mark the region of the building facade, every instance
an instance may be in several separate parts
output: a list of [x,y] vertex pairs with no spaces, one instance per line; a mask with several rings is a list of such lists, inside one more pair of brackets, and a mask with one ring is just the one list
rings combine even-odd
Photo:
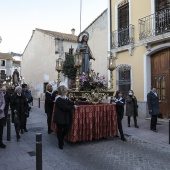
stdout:
[[170,115],[170,46],[170,1],[168,0],[110,0],[108,1],[109,19],[109,49],[117,59],[116,58],[116,63],[117,67],[114,72],[114,86],[115,90],[121,89],[126,94],[129,89],[133,89],[136,97],[137,97],[139,105],[139,116],[144,118],[148,116],[147,99],[147,94],[150,90],[151,85],[156,86],[157,91],[160,101],[160,110],[164,117],[169,117]]
[[11,67],[12,69],[13,60],[12,56],[8,53],[0,53],[0,83],[5,83],[6,79],[8,82],[7,78],[11,75]]
[[[52,84],[54,88],[56,88],[57,82],[58,73],[55,69],[56,65],[56,61],[60,56],[64,61],[65,59],[65,53],[68,53],[70,48],[72,48],[74,52],[77,47],[77,37],[78,36],[74,35],[74,29],[72,33],[73,34],[69,34],[61,33],[53,31],[38,29],[36,29],[33,33],[23,53],[21,63],[21,71],[22,77],[24,82],[28,84],[33,93],[33,97],[38,98],[44,98],[44,94],[45,90],[47,84],[50,83]],[[61,77],[61,81],[63,82],[67,81],[65,77]]]
[[90,24],[89,25],[85,30],[86,31],[89,33],[89,38],[88,43],[91,49],[92,53],[95,58],[95,62],[91,60],[91,68],[93,69],[101,75],[106,75],[104,76],[108,77],[107,63],[107,59],[108,53],[107,54],[108,48],[108,10],[106,9]]
[[[56,60],[60,57],[65,61],[65,54],[70,52],[68,50],[73,50],[73,54],[75,52],[78,44],[77,39],[78,38],[75,34],[75,30],[73,28],[71,34],[60,33],[58,32],[46,30],[39,29],[35,29],[23,53],[21,63],[21,74],[24,79],[25,83],[29,84],[35,98],[39,98],[39,97],[43,99],[44,97],[45,88],[48,83],[52,84],[55,89],[56,87],[58,74],[55,70],[56,64]],[[91,68],[98,72],[102,75],[106,75],[106,78],[108,73],[107,68],[107,57],[108,39],[107,41],[108,33],[108,14],[106,10],[96,18],[84,31],[87,31],[89,34],[88,46],[89,45],[94,56],[96,60],[92,62],[90,59]],[[61,76],[61,84],[68,85],[68,80],[65,76]]]

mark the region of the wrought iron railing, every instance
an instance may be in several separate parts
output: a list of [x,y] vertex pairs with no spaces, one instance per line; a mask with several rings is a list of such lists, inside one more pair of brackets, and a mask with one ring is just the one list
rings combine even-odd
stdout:
[[139,22],[139,40],[145,39],[151,37],[151,36],[155,36],[160,35],[165,33],[170,32],[170,8],[168,8],[157,12],[153,14],[140,19],[139,18],[138,24]]
[[113,32],[112,33],[112,49],[120,47],[131,44],[132,43],[134,43],[134,25],[131,24],[126,27],[120,30],[120,29]]

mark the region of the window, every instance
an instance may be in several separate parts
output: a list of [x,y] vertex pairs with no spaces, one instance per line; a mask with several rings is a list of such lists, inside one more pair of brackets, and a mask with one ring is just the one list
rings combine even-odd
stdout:
[[1,60],[1,66],[5,66],[5,60]]
[[118,30],[121,30],[127,28],[127,27],[129,24],[129,3],[127,3],[124,5],[119,7],[118,10]]
[[128,92],[131,88],[131,83],[130,68],[131,70],[130,66],[122,65],[124,66],[119,67],[118,73],[118,77],[119,79],[117,81],[118,89],[122,91],[125,96],[128,95]]
[[155,8],[156,14],[155,12],[155,17],[156,33],[155,31],[156,35],[157,35],[168,32],[170,31],[170,0],[155,0]]
[[70,47],[72,48],[69,48],[69,55],[73,55],[74,48]]
[[118,11],[118,47],[125,46],[123,45],[128,45],[129,43],[129,4],[128,2],[126,3],[121,6],[119,6]]
[[0,79],[6,80],[5,79],[6,77],[5,70],[0,70]]
[[44,85],[44,93],[46,93],[46,87],[48,84],[48,82],[45,82]]
[[170,0],[155,0],[155,11],[158,12],[158,11],[166,9],[170,7]]

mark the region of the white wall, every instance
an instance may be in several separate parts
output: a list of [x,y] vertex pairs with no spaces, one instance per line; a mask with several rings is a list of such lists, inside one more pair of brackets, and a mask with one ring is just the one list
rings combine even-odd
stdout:
[[[28,44],[23,54],[21,64],[21,73],[23,78],[24,76],[26,82],[35,93],[35,97],[41,97],[43,92],[43,86],[44,82],[51,82],[55,85],[57,78],[57,71],[55,71],[56,61],[59,55],[55,53],[55,42],[54,37],[45,34],[36,30],[35,30],[33,35]],[[68,52],[70,47],[76,48],[77,44],[78,43],[67,42],[63,42],[64,49],[63,47],[64,52]]]
[[108,11],[107,11],[101,15],[96,21],[85,30],[89,33],[89,39],[88,43],[94,56],[96,60],[95,61],[91,60],[89,61],[92,62],[92,69],[96,70],[94,71],[100,73],[100,75],[104,75],[107,77],[108,74],[107,69],[107,63],[108,39]]

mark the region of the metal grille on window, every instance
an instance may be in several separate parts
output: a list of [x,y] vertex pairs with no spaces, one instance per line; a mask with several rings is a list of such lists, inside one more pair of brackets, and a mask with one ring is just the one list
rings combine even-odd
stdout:
[[155,12],[156,10],[155,17],[155,28],[156,26],[155,34],[157,35],[168,32],[170,31],[170,0],[155,0]]
[[166,87],[165,80],[165,76],[157,76],[159,77],[155,77],[155,81],[156,89],[159,99],[162,100],[166,99]]
[[118,8],[118,47],[119,47],[129,44],[129,40],[128,42],[129,38],[129,3],[126,3],[126,4]]
[[157,12],[161,10],[166,9],[170,7],[170,0],[155,0],[155,11]]
[[120,67],[118,71],[118,74],[119,80],[117,80],[117,84],[120,91],[121,90],[126,97],[128,94],[128,92],[131,88],[131,82],[130,71],[130,67],[128,67],[122,66],[124,67]]

